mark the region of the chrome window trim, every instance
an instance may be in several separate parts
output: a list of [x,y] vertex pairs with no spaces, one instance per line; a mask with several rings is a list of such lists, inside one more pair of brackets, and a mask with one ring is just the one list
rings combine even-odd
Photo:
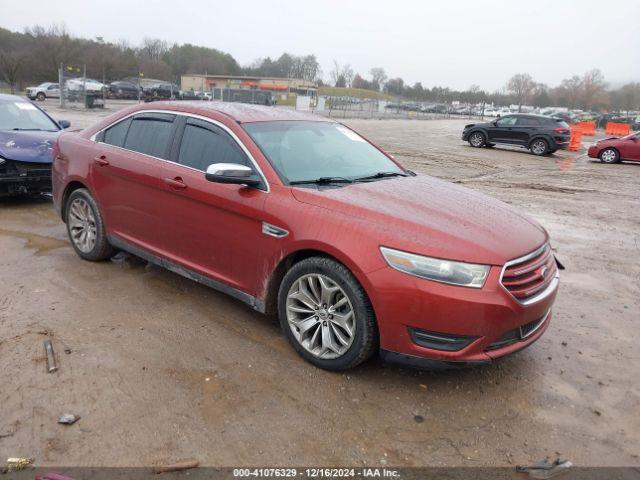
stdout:
[[115,125],[135,115],[147,113],[162,113],[193,118],[208,122],[222,129],[231,136],[241,149],[245,153],[265,184],[267,190],[256,189],[265,193],[270,193],[270,185],[258,163],[243,143],[239,139],[234,132],[230,130],[227,126],[220,122],[205,116],[190,113],[168,110],[155,109],[151,110],[139,110],[120,118],[94,133],[88,140],[98,143],[102,143],[111,147],[120,149],[124,151],[144,155],[150,158],[196,171],[204,174],[204,171],[166,159],[161,158],[150,155],[103,142],[98,142],[96,138],[101,133]]
[[548,242],[545,242],[542,246],[531,252],[515,259],[506,262],[502,268],[499,280],[500,285],[511,298],[521,305],[526,306],[530,305],[544,299],[554,292],[557,288],[559,283],[559,270],[556,268],[556,273],[553,279],[545,289],[534,296],[526,300],[522,301],[517,298],[504,286],[502,281],[505,271],[509,266],[527,261],[539,255],[548,246],[551,248]]

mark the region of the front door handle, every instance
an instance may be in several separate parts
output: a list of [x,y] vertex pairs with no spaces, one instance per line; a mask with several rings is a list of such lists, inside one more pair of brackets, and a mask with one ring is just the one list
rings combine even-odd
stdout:
[[94,161],[97,165],[101,166],[105,166],[109,165],[109,161],[107,160],[105,155],[102,155],[94,157]]
[[167,185],[173,189],[178,190],[185,189],[188,187],[187,186],[180,177],[177,177],[173,178],[165,178],[164,181]]

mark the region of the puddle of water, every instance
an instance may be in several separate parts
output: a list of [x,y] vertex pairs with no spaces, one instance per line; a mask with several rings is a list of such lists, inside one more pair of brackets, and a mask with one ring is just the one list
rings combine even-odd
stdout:
[[25,248],[34,249],[36,255],[43,255],[51,250],[67,246],[69,245],[67,241],[60,240],[55,238],[31,233],[5,229],[0,229],[0,235],[8,236],[22,239],[26,241]]

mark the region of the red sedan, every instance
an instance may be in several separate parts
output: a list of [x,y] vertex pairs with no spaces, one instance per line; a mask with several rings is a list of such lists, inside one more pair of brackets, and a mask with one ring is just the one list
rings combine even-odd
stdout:
[[604,163],[617,163],[621,161],[629,161],[640,162],[640,142],[638,138],[638,133],[619,138],[609,138],[599,141],[588,149],[588,156],[592,158],[598,158]]
[[93,261],[107,259],[119,248],[235,297],[261,312],[278,315],[285,335],[300,355],[318,367],[336,371],[353,367],[380,350],[383,358],[419,366],[481,364],[521,349],[536,341],[548,327],[558,284],[558,269],[545,229],[506,204],[466,188],[406,170],[390,156],[351,129],[333,121],[284,109],[225,103],[173,102],[137,106],[117,113],[79,134],[63,134],[56,148],[53,175],[54,204],[66,225],[71,242],[79,257]]

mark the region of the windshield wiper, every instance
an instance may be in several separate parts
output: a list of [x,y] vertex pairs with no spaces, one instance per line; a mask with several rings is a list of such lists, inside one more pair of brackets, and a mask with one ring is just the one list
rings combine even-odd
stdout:
[[16,131],[55,131],[53,130],[46,130],[39,128],[24,128],[16,127],[11,130]]
[[343,177],[319,177],[321,178],[306,180],[298,180],[289,182],[290,185],[309,184],[322,184],[345,183],[353,183],[353,180]]
[[409,175],[401,172],[378,172],[371,175],[360,177],[353,179],[356,181],[363,181],[379,179],[384,178],[400,176],[405,177]]

